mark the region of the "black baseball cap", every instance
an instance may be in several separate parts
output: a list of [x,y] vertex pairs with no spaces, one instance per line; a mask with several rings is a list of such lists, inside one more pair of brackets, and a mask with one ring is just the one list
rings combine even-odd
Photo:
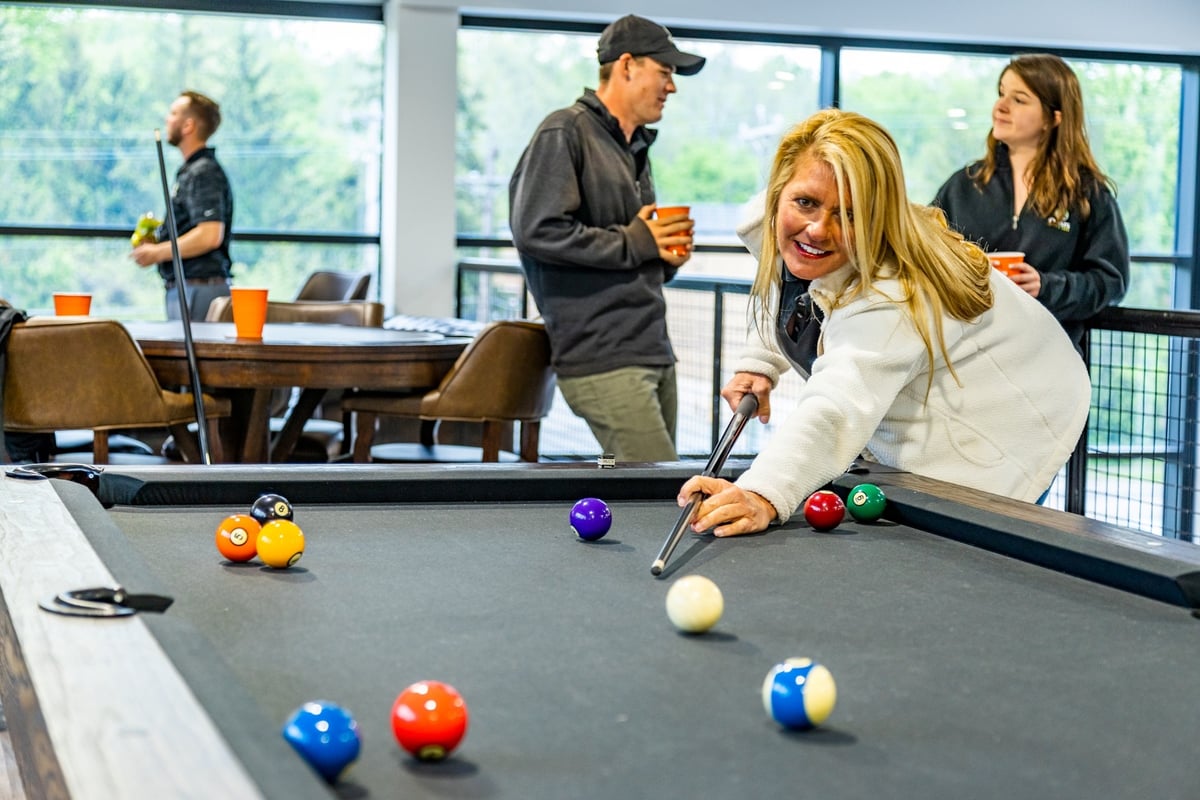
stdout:
[[687,76],[696,74],[702,69],[706,61],[704,57],[682,52],[676,46],[669,31],[664,27],[642,17],[634,15],[627,15],[610,24],[602,33],[597,47],[598,61],[603,64],[615,61],[625,52],[635,56],[648,56],[663,64],[674,67],[677,74]]

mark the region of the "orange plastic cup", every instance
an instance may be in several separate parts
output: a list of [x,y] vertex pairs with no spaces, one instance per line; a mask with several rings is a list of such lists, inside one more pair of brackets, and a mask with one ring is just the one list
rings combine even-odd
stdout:
[[76,292],[72,293],[66,292],[58,292],[53,294],[55,314],[62,316],[89,316],[92,299],[91,293]]
[[[690,206],[658,206],[656,209],[656,216],[661,219],[668,217],[681,215],[690,216]],[[681,256],[686,255],[688,251],[685,246],[672,246],[667,248],[669,252]]]
[[1014,273],[1013,267],[1017,264],[1024,262],[1025,257],[1025,253],[1021,251],[1001,251],[997,252],[989,252],[987,255],[992,266],[1002,272],[1007,276],[1012,277]]
[[262,340],[268,304],[268,288],[259,288],[231,287],[232,308],[237,338]]

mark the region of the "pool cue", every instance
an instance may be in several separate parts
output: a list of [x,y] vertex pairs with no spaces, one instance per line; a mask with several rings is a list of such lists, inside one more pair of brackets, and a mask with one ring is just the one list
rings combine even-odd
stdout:
[[[745,425],[756,413],[758,406],[757,398],[752,393],[747,393],[742,398],[738,406],[701,475],[709,477],[716,477]],[[668,560],[686,531],[696,507],[703,499],[702,492],[695,492],[690,497],[651,568],[652,575],[659,576],[665,567]]]
[[167,212],[168,233],[171,241],[173,271],[179,303],[187,359],[197,421],[199,446],[203,464],[212,464],[211,450],[209,446],[206,417],[191,327],[190,312],[186,295],[186,286],[181,257],[178,244],[177,225],[169,190],[160,131],[156,128],[154,133],[163,194]]

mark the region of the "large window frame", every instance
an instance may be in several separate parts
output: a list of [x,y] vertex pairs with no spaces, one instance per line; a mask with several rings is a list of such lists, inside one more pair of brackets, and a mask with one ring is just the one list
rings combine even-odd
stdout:
[[[26,60],[53,58],[57,48],[103,46],[93,32],[135,37],[162,17],[154,50],[136,51],[112,64],[110,72],[81,71],[74,94],[88,111],[62,126],[46,125],[47,115],[18,110],[0,150],[7,163],[6,182],[20,198],[20,176],[75,174],[93,169],[105,179],[90,190],[65,193],[50,181],[42,195],[99,198],[89,204],[41,202],[26,216],[19,207],[0,223],[0,239],[8,256],[0,265],[0,295],[32,313],[47,313],[51,290],[86,290],[94,293],[93,312],[135,319],[164,314],[162,284],[127,259],[133,220],[148,209],[160,217],[164,204],[150,128],[160,129],[174,92],[187,88],[210,92],[223,106],[224,123],[212,141],[234,187],[234,280],[271,286],[278,299],[291,299],[311,270],[380,271],[384,13],[381,5],[292,2],[246,3],[235,11],[208,3],[123,2],[79,4],[49,3],[12,4],[6,9],[17,36],[42,15],[62,21],[61,29],[35,24],[35,30],[46,31],[46,42],[17,50]],[[170,58],[173,34],[188,42],[188,60],[154,73],[140,65]],[[126,75],[138,94],[113,94],[113,121],[97,111],[108,102],[108,78],[120,86]],[[273,60],[256,55],[254,45],[278,40],[289,47]],[[173,183],[181,154],[163,141],[168,183]],[[277,173],[299,176],[289,192],[279,192],[280,177],[257,167],[269,162]],[[226,54],[231,43],[247,54],[231,60]]]
[[[1174,249],[1169,251],[1134,250],[1132,257],[1136,270],[1140,265],[1172,267],[1170,308],[1183,309],[1200,308],[1200,281],[1194,280],[1200,248],[1200,229],[1194,220],[1200,196],[1200,101],[1196,100],[1200,87],[1200,56],[1077,48],[1035,47],[1014,43],[1010,45],[825,35],[671,26],[672,35],[678,40],[763,43],[820,48],[819,107],[842,105],[842,50],[891,50],[903,52],[1010,58],[1014,53],[1031,50],[1053,53],[1070,62],[1095,62],[1161,65],[1181,69],[1178,161],[1175,180]],[[552,33],[584,33],[599,36],[605,24],[547,17],[528,18],[486,13],[462,14],[459,28]],[[457,243],[464,258],[513,256],[511,240],[501,236],[477,236],[460,232]],[[743,252],[732,237],[722,242],[697,240],[696,254],[729,254]],[[982,137],[978,148],[982,155]]]

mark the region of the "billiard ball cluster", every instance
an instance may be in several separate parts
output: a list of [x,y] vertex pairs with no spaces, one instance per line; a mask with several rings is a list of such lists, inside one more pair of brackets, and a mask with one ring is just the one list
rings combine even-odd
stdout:
[[217,527],[215,537],[217,549],[228,560],[234,562],[247,562],[257,557],[266,565],[276,569],[285,569],[296,564],[302,557],[305,545],[304,534],[293,520],[294,512],[290,503],[279,494],[262,494],[252,505],[248,514],[236,514],[226,517]]
[[805,519],[814,530],[825,532],[833,529],[842,522],[847,511],[858,522],[873,522],[881,518],[886,506],[886,497],[882,490],[874,484],[865,483],[854,486],[850,491],[845,502],[837,493],[827,490],[819,490],[811,494],[804,503],[803,510]]

